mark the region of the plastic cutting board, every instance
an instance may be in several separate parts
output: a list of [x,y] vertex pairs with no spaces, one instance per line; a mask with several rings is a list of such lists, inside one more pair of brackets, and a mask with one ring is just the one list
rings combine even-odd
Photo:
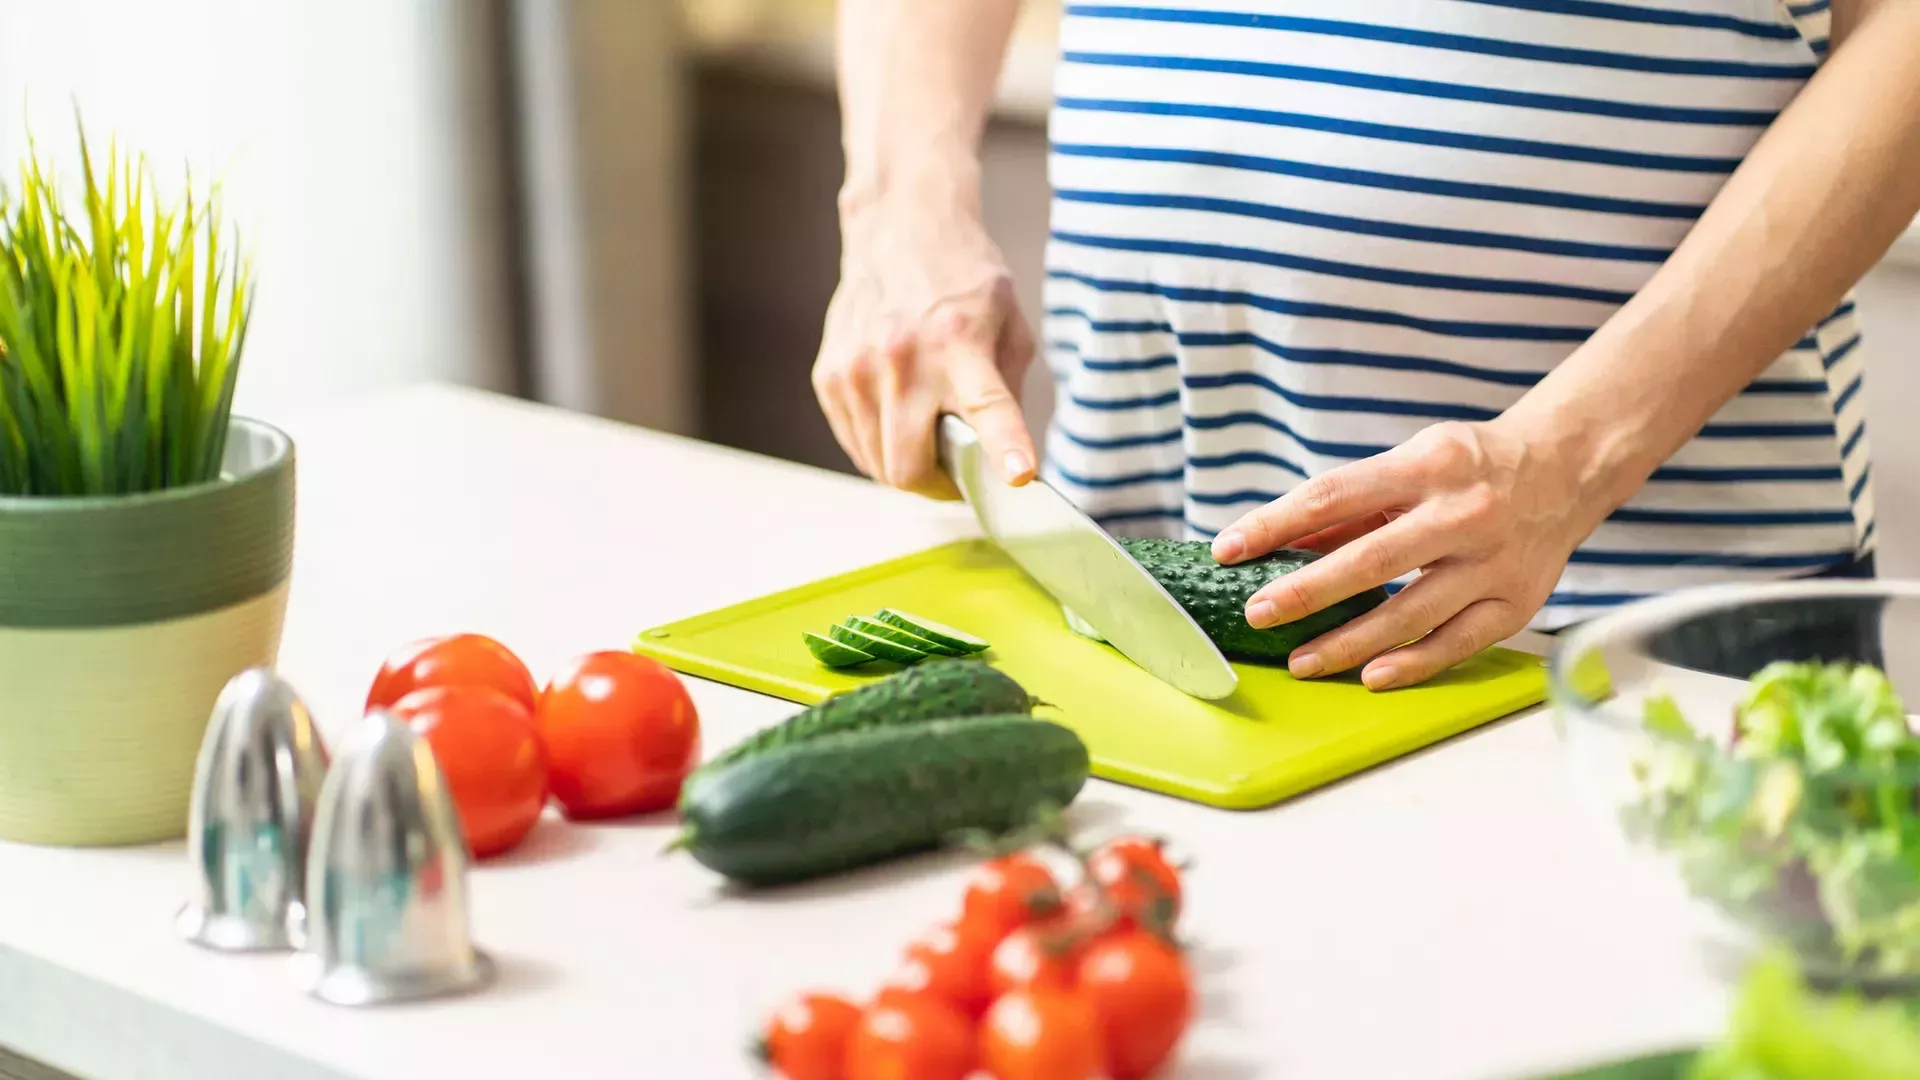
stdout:
[[1541,658],[1504,649],[1488,651],[1425,685],[1383,693],[1368,692],[1353,673],[1328,680],[1297,681],[1280,665],[1235,664],[1242,682],[1234,697],[1215,703],[1192,698],[1148,675],[1109,646],[1080,637],[1066,627],[1059,605],[989,542],[975,540],[951,544],[641,632],[633,648],[681,672],[807,704],[899,670],[886,662],[838,672],[817,664],[803,644],[802,631],[824,632],[847,616],[894,608],[964,629],[994,643],[985,658],[1053,707],[1041,713],[1074,729],[1088,743],[1096,776],[1216,806],[1243,810],[1267,806],[1540,702],[1546,691]]

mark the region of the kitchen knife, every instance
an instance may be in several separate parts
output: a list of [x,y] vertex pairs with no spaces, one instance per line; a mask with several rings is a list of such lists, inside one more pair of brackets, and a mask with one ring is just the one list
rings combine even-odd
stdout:
[[1018,488],[1007,483],[985,453],[974,430],[958,416],[942,415],[937,435],[939,463],[969,503],[984,532],[1037,583],[1136,665],[1193,697],[1215,700],[1232,695],[1239,681],[1232,667],[1184,608],[1103,529],[1040,477]]

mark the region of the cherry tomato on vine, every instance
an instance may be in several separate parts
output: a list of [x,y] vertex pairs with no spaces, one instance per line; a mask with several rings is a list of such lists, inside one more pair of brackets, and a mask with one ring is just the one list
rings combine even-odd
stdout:
[[1134,924],[1162,924],[1170,928],[1181,913],[1183,894],[1181,874],[1166,858],[1159,840],[1139,837],[1119,837],[1103,844],[1087,858],[1088,875],[1101,887],[1124,921]]
[[994,996],[1016,989],[1066,990],[1073,985],[1080,944],[1064,921],[1056,924],[1034,924],[1017,929],[1005,937],[992,952],[988,970],[989,987]]
[[973,927],[962,923],[937,925],[913,941],[906,949],[904,963],[890,986],[930,993],[944,1000],[969,1017],[976,1018],[985,1011],[991,999],[988,970],[993,944]]
[[1061,891],[1053,873],[1046,864],[1030,854],[1020,853],[991,860],[976,867],[969,876],[963,900],[963,922],[978,926],[998,940],[1020,927],[1058,912],[1062,902]]
[[956,1010],[933,997],[900,995],[877,1001],[862,1014],[849,1040],[845,1074],[847,1080],[963,1080],[974,1069],[975,1039],[971,1023]]
[[1096,1080],[1103,1072],[1103,1043],[1097,1015],[1088,999],[1072,991],[1014,990],[998,998],[983,1019],[979,1036],[981,1062],[996,1080]]
[[1144,1080],[1167,1062],[1188,1026],[1194,1009],[1194,992],[1188,965],[1179,951],[1151,933],[1135,930],[1114,935],[1094,944],[1078,962],[1078,986],[1095,1010],[1102,1028],[1105,1063],[1112,1080]]
[[756,1049],[760,1058],[786,1080],[839,1080],[844,1075],[850,1038],[861,1017],[861,1009],[840,995],[815,992],[798,994],[777,1008],[769,1019]]

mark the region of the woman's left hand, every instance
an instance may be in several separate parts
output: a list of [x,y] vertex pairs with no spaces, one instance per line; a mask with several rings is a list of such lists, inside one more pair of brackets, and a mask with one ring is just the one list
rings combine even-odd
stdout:
[[1214,539],[1215,559],[1233,564],[1288,545],[1327,552],[1325,557],[1275,580],[1255,594],[1245,611],[1256,629],[1289,622],[1417,569],[1418,577],[1376,609],[1294,650],[1288,663],[1293,676],[1307,678],[1363,667],[1362,681],[1375,691],[1419,682],[1522,630],[1549,597],[1573,550],[1613,508],[1593,490],[1578,455],[1548,439],[1531,437],[1506,417],[1484,422],[1435,424],[1391,451],[1348,464],[1306,481],[1282,497],[1244,516]]

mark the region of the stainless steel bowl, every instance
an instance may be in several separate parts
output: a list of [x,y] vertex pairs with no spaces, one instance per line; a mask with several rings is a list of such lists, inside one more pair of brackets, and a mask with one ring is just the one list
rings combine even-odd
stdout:
[[444,777],[427,743],[404,723],[381,711],[363,719],[331,769],[319,800],[307,872],[308,939],[295,961],[297,977],[314,996],[337,1005],[360,1006],[468,992],[492,980],[493,964],[471,941],[467,884],[468,856],[460,822]]
[[[1618,830],[1668,871],[1692,903],[1711,953],[1751,957],[1761,947],[1786,948],[1815,982],[1906,989],[1920,984],[1920,738],[1915,738],[1912,707],[1920,704],[1920,582],[1825,579],[1696,589],[1631,605],[1568,633],[1551,663],[1552,694],[1575,778]],[[1778,660],[1844,665],[1826,677],[1798,669],[1774,669],[1757,693],[1752,678]]]
[[263,668],[253,668],[231,679],[218,699],[201,745],[191,805],[188,846],[193,891],[176,918],[176,931],[188,941],[224,952],[293,949],[304,940],[306,918],[303,882],[311,824],[328,765],[327,750],[306,707],[290,684]]

